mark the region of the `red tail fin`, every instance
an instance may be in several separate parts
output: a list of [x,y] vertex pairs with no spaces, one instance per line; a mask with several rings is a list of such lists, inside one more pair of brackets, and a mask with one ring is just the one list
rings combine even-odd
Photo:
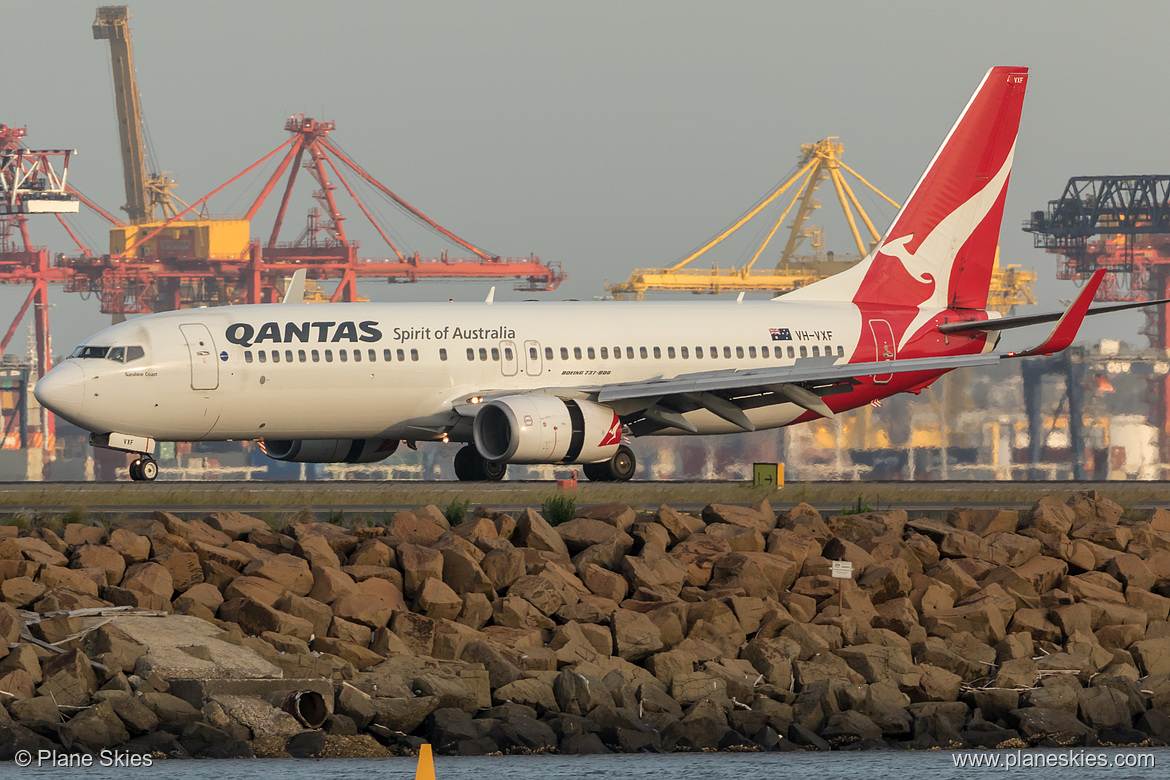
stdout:
[[953,307],[985,309],[1027,79],[1026,67],[997,67],[990,69],[879,245],[856,268],[788,294],[793,298],[849,300],[859,303],[914,306],[921,310]]

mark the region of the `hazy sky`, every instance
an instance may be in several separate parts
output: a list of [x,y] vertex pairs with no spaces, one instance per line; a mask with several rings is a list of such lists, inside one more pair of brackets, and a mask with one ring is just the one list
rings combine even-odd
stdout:
[[[635,267],[663,266],[685,256],[754,203],[793,168],[800,145],[834,134],[846,144],[845,160],[897,201],[905,197],[989,66],[1027,65],[1031,76],[1001,239],[1002,258],[1037,270],[1039,299],[1046,310],[1075,294],[1073,283],[1055,281],[1056,259],[1034,248],[1019,224],[1058,196],[1069,176],[1170,172],[1164,49],[1170,6],[1163,2],[677,2],[336,2],[202,0],[131,5],[139,89],[159,167],[172,172],[184,200],[198,198],[288,138],[282,123],[293,112],[334,120],[333,139],[380,179],[444,225],[492,252],[561,261],[571,278],[550,298],[591,298]],[[30,147],[78,149],[69,180],[111,211],[124,203],[107,43],[91,38],[95,3],[67,1],[6,4],[3,52],[8,76],[0,93],[0,123],[28,127]],[[107,322],[93,300],[53,293],[54,352],[61,353]],[[479,298],[488,285],[412,286],[368,282],[361,292],[378,300]],[[830,250],[853,251],[827,185],[820,196]],[[388,254],[356,209],[343,202],[350,236],[362,240],[364,257]],[[54,253],[74,251],[51,217],[33,217],[33,238]],[[242,212],[260,184],[256,178],[212,202],[213,212]],[[390,225],[425,257],[449,248],[394,217]],[[1091,331],[1140,343],[1141,315],[1125,315]],[[294,239],[312,202],[302,179],[282,237]],[[27,288],[0,288],[0,326],[5,328]],[[108,249],[102,222],[80,222],[90,243]],[[714,257],[722,266],[742,263],[745,244]],[[893,211],[875,207],[871,212],[883,230]],[[272,216],[253,225],[253,235],[268,235]],[[502,282],[497,298],[520,297]]]

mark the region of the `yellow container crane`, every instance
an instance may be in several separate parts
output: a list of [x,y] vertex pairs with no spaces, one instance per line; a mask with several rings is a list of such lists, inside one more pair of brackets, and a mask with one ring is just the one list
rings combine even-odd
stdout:
[[[626,282],[605,284],[605,290],[616,298],[643,300],[647,291],[691,292],[697,294],[768,291],[778,295],[843,271],[860,261],[880,240],[881,236],[846,178],[846,173],[896,209],[900,206],[842,161],[843,145],[836,136],[802,145],[796,173],[783,182],[728,228],[682,260],[667,268],[636,268]],[[740,268],[694,268],[688,266],[741,228],[796,185],[784,209],[749,262]],[[818,187],[826,179],[830,180],[858,251],[857,255],[838,257],[825,253],[823,231],[817,226],[806,226],[810,216],[819,205],[814,196]],[[1004,312],[1019,303],[1035,303],[1031,288],[1036,275],[1016,265],[1001,268],[997,259],[991,285],[989,307]],[[795,212],[784,249],[773,269],[758,270],[753,268],[794,208]],[[795,253],[807,239],[813,250],[811,255],[802,256]],[[864,238],[858,226],[859,218],[868,236]]]

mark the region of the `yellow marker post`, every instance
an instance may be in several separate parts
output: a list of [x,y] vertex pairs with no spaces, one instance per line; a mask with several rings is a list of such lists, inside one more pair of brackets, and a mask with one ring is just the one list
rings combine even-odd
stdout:
[[435,774],[431,746],[428,742],[420,746],[419,752],[415,780],[435,780]]
[[780,491],[784,486],[784,464],[768,463],[755,463],[753,466],[753,485],[756,487],[762,487]]

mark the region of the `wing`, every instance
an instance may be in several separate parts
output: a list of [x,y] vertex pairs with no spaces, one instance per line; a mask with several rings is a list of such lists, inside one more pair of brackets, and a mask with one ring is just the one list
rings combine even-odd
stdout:
[[1074,339],[1106,271],[1099,268],[1066,312],[1062,314],[1049,336],[1039,346],[1020,352],[941,356],[858,363],[840,362],[831,358],[798,359],[793,365],[739,370],[700,372],[671,377],[605,385],[597,389],[596,400],[619,408],[624,417],[637,418],[634,432],[644,434],[669,427],[697,433],[695,426],[684,417],[686,412],[702,408],[748,431],[756,430],[744,410],[788,401],[824,417],[834,416],[824,397],[850,391],[862,377],[909,373],[939,373],[966,367],[995,365],[1003,359],[1053,353],[1065,349]]

